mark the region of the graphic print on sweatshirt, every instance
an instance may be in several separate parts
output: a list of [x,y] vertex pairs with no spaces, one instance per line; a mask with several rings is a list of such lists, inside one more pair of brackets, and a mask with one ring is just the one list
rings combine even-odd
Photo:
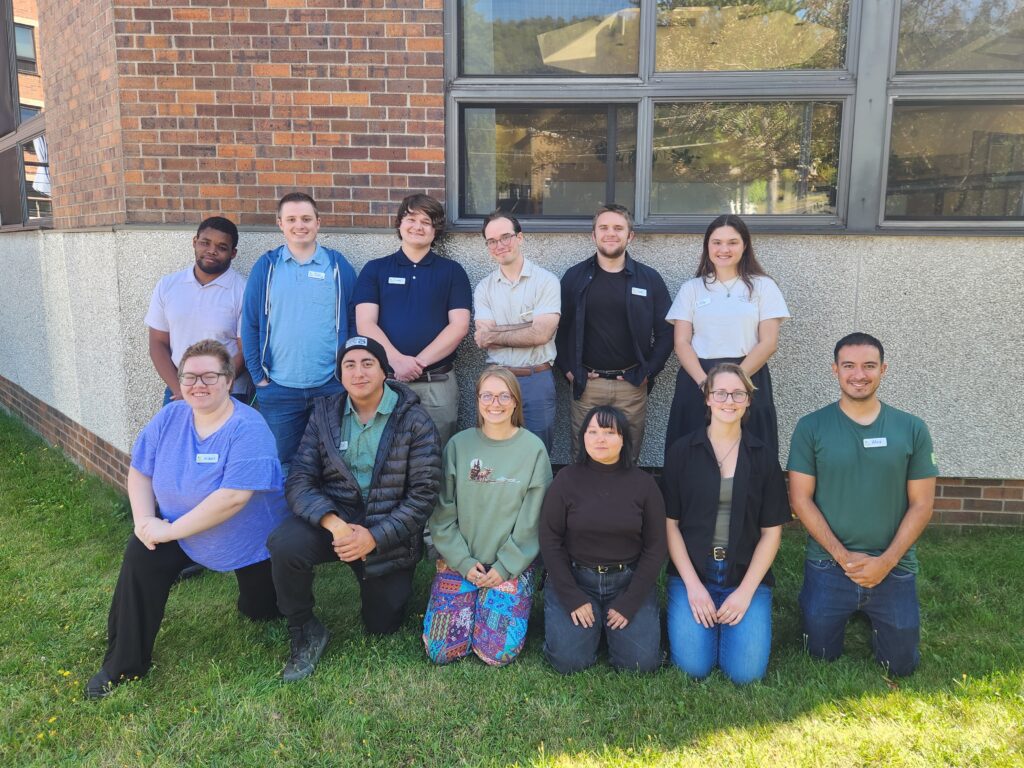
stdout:
[[484,467],[482,459],[475,458],[470,461],[470,468],[468,477],[470,481],[484,483],[508,483],[521,484],[520,480],[515,478],[499,477],[494,477],[494,468]]

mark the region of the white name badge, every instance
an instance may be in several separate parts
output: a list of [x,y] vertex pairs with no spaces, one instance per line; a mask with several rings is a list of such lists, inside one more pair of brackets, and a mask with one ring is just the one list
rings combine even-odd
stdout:
[[866,448],[887,447],[887,439],[884,437],[880,437],[878,438],[864,438],[863,443],[864,447]]
[[339,451],[343,452],[346,451],[349,446],[349,444],[347,441],[343,441],[338,444]]
[[696,308],[700,308],[708,305],[712,302],[710,298],[703,298],[705,299],[698,300],[695,305]]
[[388,284],[395,285],[406,285],[406,278],[402,277],[389,277]]
[[636,287],[632,287],[631,291],[633,295],[645,297],[647,296],[647,290],[642,288]]
[[196,463],[201,464],[214,464],[219,462],[219,454],[213,453],[200,453],[196,455]]
[[308,272],[308,277],[312,279],[324,280],[326,276],[325,272],[313,271],[312,270]]

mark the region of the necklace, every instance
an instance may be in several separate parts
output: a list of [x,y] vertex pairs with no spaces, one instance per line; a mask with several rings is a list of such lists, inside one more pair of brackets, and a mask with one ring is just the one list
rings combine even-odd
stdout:
[[722,286],[726,291],[726,296],[727,298],[731,297],[731,291],[736,284],[736,283],[740,278],[737,274],[737,276],[733,278],[731,284],[727,285],[725,281],[719,280],[719,281]]
[[[716,462],[720,470],[727,459],[736,448],[741,439],[741,437],[735,441],[724,455],[719,459],[718,453],[713,442],[711,443]],[[711,441],[710,433],[709,436],[709,441]]]

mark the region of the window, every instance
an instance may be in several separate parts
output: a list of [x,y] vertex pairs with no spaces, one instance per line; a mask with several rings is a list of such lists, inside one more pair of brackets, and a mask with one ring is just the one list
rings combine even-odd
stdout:
[[34,27],[20,24],[14,24],[17,67],[19,72],[33,73],[37,72],[36,59],[36,54],[34,38]]
[[933,228],[966,222],[975,228],[1024,227],[1024,125],[1024,0],[517,0],[446,0],[447,47],[449,136],[449,207],[456,225],[475,226],[483,215],[498,207],[546,222],[547,229],[578,229],[600,202],[618,202],[632,208],[640,226],[653,230],[701,230],[711,215],[729,211],[744,214],[760,229],[870,232],[910,226]]

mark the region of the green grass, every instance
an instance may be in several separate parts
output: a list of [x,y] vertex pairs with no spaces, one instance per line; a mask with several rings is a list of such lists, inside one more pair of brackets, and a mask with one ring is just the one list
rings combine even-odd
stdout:
[[418,633],[430,575],[425,564],[418,574],[413,613],[398,636],[374,641],[364,638],[357,616],[357,589],[344,566],[323,566],[317,578],[318,611],[334,635],[318,671],[307,681],[286,686],[276,677],[287,652],[283,622],[257,626],[240,618],[234,610],[235,585],[232,575],[207,574],[173,589],[150,675],[100,702],[82,701],[82,686],[101,662],[105,641],[105,617],[130,523],[125,498],[74,468],[8,417],[0,417],[0,766],[315,766],[358,765],[401,766],[676,766],[685,765],[816,766],[1024,766],[1024,530],[928,531],[921,544],[923,633],[921,669],[909,680],[889,681],[870,659],[867,626],[855,621],[847,636],[847,654],[833,665],[813,662],[800,651],[796,602],[801,573],[802,536],[787,531],[778,564],[773,657],[766,681],[740,690],[716,674],[704,682],[690,681],[673,668],[643,677],[615,673],[605,665],[570,678],[559,677],[542,661],[539,605],[523,657],[506,669],[491,669],[471,658],[443,669],[427,664]]

